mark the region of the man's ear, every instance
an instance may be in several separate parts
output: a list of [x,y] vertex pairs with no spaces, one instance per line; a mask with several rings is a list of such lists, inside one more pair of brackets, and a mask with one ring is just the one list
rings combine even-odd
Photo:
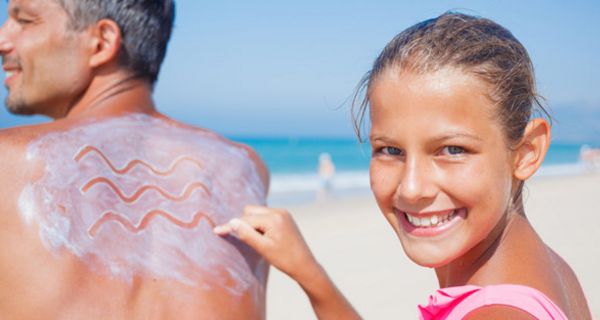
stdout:
[[530,121],[526,127],[521,141],[515,150],[514,167],[513,175],[516,178],[523,181],[527,179],[533,175],[541,165],[545,157],[548,148],[550,144],[551,137],[550,126],[546,120],[539,118],[537,118]]
[[95,68],[117,59],[122,45],[122,36],[120,27],[113,20],[107,19],[102,19],[92,26],[90,26],[92,34],[92,53],[89,61],[90,67]]

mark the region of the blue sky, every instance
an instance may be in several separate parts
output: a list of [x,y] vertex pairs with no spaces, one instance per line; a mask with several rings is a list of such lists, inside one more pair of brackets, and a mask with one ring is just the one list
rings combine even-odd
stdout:
[[[163,112],[192,124],[216,130],[227,135],[242,136],[352,136],[347,99],[352,95],[355,86],[384,45],[397,33],[415,23],[453,8],[490,18],[507,27],[528,49],[536,68],[540,92],[546,97],[557,118],[557,139],[587,141],[600,135],[600,38],[597,34],[600,29],[600,1],[565,2],[561,1],[357,1],[353,0],[255,1],[212,1],[178,0],[176,26],[156,92],[156,101]],[[3,107],[0,113],[0,127],[35,122],[40,118],[19,118],[7,114]],[[7,3],[2,0],[0,8],[4,20]],[[0,94],[2,100],[6,91],[1,89]]]

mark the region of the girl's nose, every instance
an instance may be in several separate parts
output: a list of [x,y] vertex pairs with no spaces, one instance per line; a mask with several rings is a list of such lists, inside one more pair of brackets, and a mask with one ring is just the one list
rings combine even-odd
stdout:
[[401,202],[414,205],[424,201],[433,199],[436,195],[438,189],[435,182],[434,172],[426,162],[413,157],[414,158],[408,158],[404,166],[396,191],[396,196]]

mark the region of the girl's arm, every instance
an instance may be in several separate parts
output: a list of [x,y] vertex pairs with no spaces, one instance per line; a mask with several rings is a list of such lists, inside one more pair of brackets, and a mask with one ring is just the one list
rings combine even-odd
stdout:
[[360,319],[359,315],[343,295],[336,287],[325,271],[312,254],[290,214],[286,210],[257,206],[246,206],[243,215],[240,219],[233,219],[226,224],[215,228],[215,233],[219,235],[232,234],[261,254],[269,263],[298,282],[307,295],[316,314],[319,319]]

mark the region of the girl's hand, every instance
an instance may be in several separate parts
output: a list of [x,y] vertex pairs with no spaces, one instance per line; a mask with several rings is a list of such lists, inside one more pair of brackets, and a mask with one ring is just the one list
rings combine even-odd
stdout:
[[234,219],[223,225],[215,227],[214,232],[219,235],[225,235],[232,234],[258,252],[271,264],[297,281],[306,293],[318,319],[361,319],[360,316],[337,288],[316,260],[308,247],[292,217],[286,210],[257,206],[245,206],[242,218]]
[[260,206],[245,206],[243,216],[238,219],[233,219],[224,225],[218,226],[214,229],[215,234],[222,235],[232,234],[251,247],[266,259],[269,263],[301,284],[312,277],[313,273],[322,271],[316,260],[308,247],[291,215],[285,209],[277,209]]

